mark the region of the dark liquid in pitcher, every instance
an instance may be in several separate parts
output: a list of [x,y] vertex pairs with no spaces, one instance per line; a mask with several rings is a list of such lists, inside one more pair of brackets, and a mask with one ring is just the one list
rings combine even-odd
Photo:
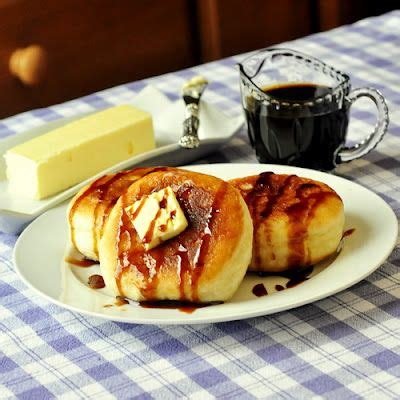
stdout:
[[[279,115],[280,111],[253,98],[247,98],[245,109],[250,139],[260,162],[292,165],[323,170],[332,170],[335,166],[336,151],[344,142],[348,124],[349,112],[347,103],[340,109],[333,104],[330,110],[326,108],[319,113],[308,116],[297,116],[295,111],[291,114],[286,111],[285,116]],[[311,101],[318,97],[323,96],[331,92],[330,87],[308,83],[290,83],[262,88],[264,92],[281,102],[285,101]]]

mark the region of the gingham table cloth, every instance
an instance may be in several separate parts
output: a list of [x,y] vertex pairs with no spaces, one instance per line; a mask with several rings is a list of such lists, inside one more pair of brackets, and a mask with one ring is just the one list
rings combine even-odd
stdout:
[[[42,399],[109,398],[173,399],[189,397],[195,399],[224,398],[305,399],[316,398],[339,399],[400,399],[400,303],[400,253],[398,247],[378,270],[366,279],[346,291],[309,305],[273,315],[240,321],[207,325],[158,327],[109,322],[76,314],[49,303],[24,285],[17,277],[11,259],[16,237],[0,233],[0,398]],[[284,44],[315,56],[350,74],[354,87],[372,86],[382,91],[388,101],[391,119],[389,131],[382,143],[371,153],[362,159],[340,167],[335,172],[374,190],[388,202],[398,215],[400,206],[400,10],[379,17],[368,19],[352,25]],[[183,81],[200,73],[212,82],[204,95],[206,99],[234,116],[241,112],[237,69],[234,64],[244,56],[237,56],[193,68],[117,87],[62,104],[14,116],[0,122],[0,136],[4,137],[39,125],[48,121],[124,102],[131,98],[149,82],[173,99],[177,98]],[[230,143],[202,162],[256,162],[244,129]],[[370,131],[375,119],[374,109],[361,102],[352,112],[351,134],[353,138]]]

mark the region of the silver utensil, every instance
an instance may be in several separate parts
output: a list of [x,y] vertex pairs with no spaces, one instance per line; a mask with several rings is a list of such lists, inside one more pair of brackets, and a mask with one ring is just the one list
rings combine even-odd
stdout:
[[191,149],[198,147],[200,143],[198,136],[199,120],[199,105],[200,99],[208,83],[208,82],[204,77],[196,76],[183,85],[182,92],[182,96],[186,106],[185,115],[185,119],[183,123],[183,133],[179,141],[179,145],[184,148]]

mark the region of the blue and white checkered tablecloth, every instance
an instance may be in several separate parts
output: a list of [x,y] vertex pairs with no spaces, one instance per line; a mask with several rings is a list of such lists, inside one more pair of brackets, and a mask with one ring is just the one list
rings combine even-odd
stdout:
[[[309,305],[278,314],[241,321],[210,325],[157,327],[108,322],[83,316],[52,305],[29,289],[17,278],[10,256],[17,237],[0,233],[0,398],[42,399],[55,398],[146,398],[166,399],[190,397],[195,399],[222,398],[306,399],[315,398],[342,399],[400,399],[400,252],[398,247],[383,266],[366,279],[346,291]],[[286,45],[313,55],[349,73],[355,86],[372,86],[381,90],[388,100],[391,116],[389,133],[375,151],[362,159],[340,167],[337,172],[370,188],[381,195],[399,215],[400,205],[400,10],[385,15],[295,41]],[[117,87],[62,104],[14,116],[0,122],[0,137],[14,134],[51,120],[127,101],[149,82],[172,98],[176,98],[182,83],[190,77],[201,73],[212,82],[205,95],[207,99],[234,115],[241,112],[239,98],[238,75],[235,65],[241,55],[178,72]],[[203,162],[256,162],[244,129],[233,141]],[[354,138],[369,131],[376,117],[368,103],[360,103],[352,113],[351,131]]]

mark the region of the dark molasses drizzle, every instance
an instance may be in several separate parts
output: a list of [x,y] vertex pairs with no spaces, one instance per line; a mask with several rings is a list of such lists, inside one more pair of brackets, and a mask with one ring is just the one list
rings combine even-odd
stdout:
[[221,302],[207,303],[192,303],[181,301],[146,301],[138,303],[141,307],[146,308],[176,309],[184,313],[190,314],[197,310],[197,309],[202,308],[208,307],[213,305],[222,304]]
[[126,209],[128,205],[126,202],[126,196],[122,196],[122,208],[121,223],[118,242],[118,254],[119,258],[115,274],[116,283],[120,294],[124,294],[122,289],[121,282],[124,270],[132,265],[136,267],[140,273],[142,273],[146,280],[148,280],[149,271],[144,268],[139,268],[143,265],[143,260],[135,260],[141,255],[130,252],[131,242],[137,235]]
[[[122,177],[133,172],[129,170],[127,171],[122,171],[116,174],[108,181],[96,188],[99,193],[97,203],[94,212],[94,218],[95,224],[99,224],[101,227],[99,238],[96,234],[96,230],[93,230],[94,250],[98,253],[98,240],[102,237],[105,224],[104,219],[108,217],[110,210],[114,207],[120,196],[133,182],[130,178],[122,184],[114,190],[113,184],[120,183]],[[144,168],[140,168],[133,170],[135,174],[140,174],[136,180],[138,180],[149,174],[160,171],[166,170],[166,167],[158,167],[150,169]],[[99,216],[98,216],[102,203],[106,203],[106,207],[102,215],[102,221],[98,221]],[[142,206],[140,204],[138,208]]]
[[161,208],[159,208],[155,216],[151,222],[145,235],[143,238],[142,242],[145,244],[146,244],[150,243],[153,236],[156,222],[159,217],[160,217],[161,213]]
[[[157,247],[146,252],[143,248],[132,251],[130,249],[132,241],[136,240],[137,234],[133,226],[132,221],[138,214],[145,201],[142,201],[134,213],[129,215],[125,209],[129,206],[127,196],[122,196],[122,208],[121,223],[118,246],[119,256],[119,261],[115,275],[116,281],[120,294],[123,295],[121,280],[123,273],[126,268],[135,267],[143,277],[144,286],[140,288],[142,295],[146,298],[150,298],[154,297],[154,293],[157,286],[158,277],[157,276],[157,268],[165,258],[164,250],[165,246],[162,244]],[[144,243],[152,237],[153,230],[150,237],[149,229],[142,243]],[[154,225],[158,215],[157,215],[151,224]]]
[[88,284],[90,288],[95,289],[100,289],[105,287],[105,284],[102,276],[97,274],[89,276],[88,280]]
[[115,306],[120,307],[129,304],[129,300],[122,296],[116,296],[114,304],[106,304],[102,306],[105,308],[109,308]]
[[295,273],[287,274],[286,277],[290,278],[286,284],[286,288],[290,288],[294,287],[303,282],[309,279],[309,277],[313,271],[314,266],[311,266],[306,268],[298,270]]
[[[161,265],[173,264],[177,270],[179,278],[180,299],[188,299],[188,294],[184,291],[188,284],[191,289],[191,300],[198,303],[198,282],[205,264],[217,215],[228,187],[228,183],[222,182],[213,199],[210,193],[198,188],[182,185],[178,190],[176,195],[188,219],[190,228],[177,237],[146,252],[140,248],[136,253],[129,250],[129,246],[124,245],[124,237],[136,238],[136,232],[129,217],[125,211],[127,204],[122,204],[122,218],[120,230],[119,257],[119,265],[116,272],[116,281],[121,294],[122,294],[120,281],[125,268],[134,267],[143,275],[144,286],[140,288],[143,297],[150,300],[155,297],[158,280],[157,272]],[[208,208],[201,208],[196,201],[200,192],[201,198],[210,199]],[[175,213],[171,213],[171,218],[175,217]],[[127,202],[125,196],[122,201]],[[196,214],[201,211],[202,215]]]
[[[266,204],[262,210],[256,205],[252,207],[253,211],[252,215],[257,227],[261,219],[268,218],[274,209],[275,205],[279,203],[281,199],[285,194],[287,189],[292,186],[295,191],[295,198],[290,200],[295,203],[286,207],[285,211],[289,219],[288,224],[289,230],[288,234],[290,242],[290,252],[288,258],[288,266],[293,267],[306,263],[309,256],[306,252],[305,242],[308,235],[308,221],[314,216],[314,211],[323,200],[329,196],[336,195],[332,192],[324,191],[324,188],[314,183],[305,183],[298,185],[295,190],[296,180],[297,176],[293,175],[287,176],[281,185],[272,182],[273,173],[264,173],[259,176],[253,191],[260,192],[259,198],[267,198]],[[260,257],[256,255],[256,266],[260,266]],[[255,246],[258,250],[261,246]]]
[[[179,279],[179,283],[180,299],[186,299],[186,294],[185,290],[186,284],[191,284],[191,275],[193,267],[192,261],[189,256],[188,251],[184,244],[185,243],[180,242],[175,252],[178,257],[177,261],[179,265],[178,271]],[[184,211],[190,211],[191,204],[190,201],[194,188],[190,186],[188,187],[183,187],[179,190],[177,194]],[[172,217],[175,218],[175,213]]]
[[[99,232],[96,228],[92,230],[93,236],[94,250],[97,255],[98,253],[98,241],[102,236],[105,223],[105,218],[107,218],[110,210],[114,206],[117,201],[122,190],[113,190],[113,184],[120,180],[129,173],[132,171],[121,171],[113,176],[106,182],[96,187],[97,197],[97,203],[94,209],[94,223],[96,227],[100,224],[101,228]],[[101,215],[101,221],[99,221],[100,211],[102,207],[104,203],[106,207]],[[123,187],[126,188],[130,185],[131,181],[127,181]]]
[[[110,211],[115,204],[121,194],[133,181],[128,180],[121,185],[115,193],[111,188],[112,184],[117,182],[124,176],[133,172],[140,175],[138,179],[139,179],[148,174],[168,169],[165,167],[156,167],[154,168],[139,168],[132,170],[122,171],[116,174],[107,176],[102,176],[91,183],[80,195],[75,201],[71,208],[68,216],[70,225],[72,227],[72,221],[75,213],[82,201],[92,193],[96,191],[98,192],[98,197],[96,206],[94,210],[94,220],[96,225],[98,223],[99,211],[103,202],[107,201],[106,207],[102,215],[103,219],[107,217]],[[98,238],[96,234],[96,229],[93,230],[94,249],[97,253],[97,244]],[[71,234],[71,240],[74,247],[77,248],[73,231]],[[104,219],[101,223],[100,237],[101,237],[104,224]]]
[[[297,177],[294,175],[288,175],[281,185],[274,184],[273,180],[274,172],[264,172],[259,175],[253,189],[245,195],[245,200],[248,205],[254,224],[256,227],[260,226],[260,221],[268,218],[276,205],[284,194],[286,190],[290,185],[292,180]],[[254,246],[254,257],[256,268],[261,266],[260,246]],[[265,242],[270,243],[270,232],[266,231],[267,236],[268,235]],[[258,234],[255,231],[255,236]]]
[[[276,178],[275,180],[273,172],[264,172],[259,175],[251,191],[247,192],[243,191],[242,194],[249,208],[256,230],[261,226],[266,230],[266,226],[262,224],[263,220],[267,219],[278,205],[287,215],[289,219],[288,223],[290,246],[288,258],[288,263],[289,267],[295,267],[307,263],[307,259],[309,255],[305,245],[308,234],[308,226],[319,204],[325,200],[328,196],[336,196],[335,192],[329,191],[324,187],[311,182],[298,185],[296,181],[297,176],[293,175],[287,175],[281,184]],[[253,247],[253,258],[255,267],[261,267],[260,245],[255,244]],[[286,198],[286,194],[289,189],[294,192],[294,197],[288,197],[289,204],[285,204]],[[255,231],[254,240],[257,241],[257,231]],[[270,242],[270,236],[266,238],[266,243]],[[264,234],[269,234],[268,229]]]
[[356,228],[352,228],[347,230],[343,233],[342,238],[344,238],[350,236],[354,233],[355,229]]
[[[281,290],[292,288],[300,284],[309,279],[309,277],[313,271],[313,266],[301,269],[295,269],[283,272],[276,273],[264,272],[256,272],[256,274],[262,277],[273,276],[278,276],[283,277],[288,279],[285,286],[278,284],[275,285],[275,290],[278,291],[283,291]],[[253,287],[252,292],[255,296],[259,297],[267,295],[268,293],[263,283],[258,283]]]
[[[264,172],[259,175],[251,191],[247,193],[244,197],[249,209],[253,222],[254,227],[258,226],[258,222],[260,218],[261,213],[260,208],[260,204],[267,200],[269,196],[265,196],[265,190],[267,189],[269,193],[271,186],[271,178],[273,174],[272,172]],[[260,258],[259,249],[257,246],[253,246],[253,258],[257,267],[260,263]],[[258,232],[256,227],[254,234],[254,242]]]
[[308,236],[308,230],[309,222],[313,217],[315,211],[321,202],[322,203],[328,196],[335,196],[335,193],[322,191],[324,188],[312,183],[303,183],[296,190],[296,198],[298,202],[288,207],[286,211],[289,218],[289,238],[291,246],[288,258],[288,266],[293,267],[307,263],[310,256],[308,249],[306,249],[305,243]]
[[[164,195],[160,202],[159,203],[159,208],[155,216],[151,222],[147,231],[142,241],[144,244],[150,243],[154,233],[155,225],[158,219],[161,215],[162,209],[165,209],[167,205],[167,194],[164,194]],[[163,229],[159,229],[162,231],[166,231],[167,225],[162,225]],[[137,215],[137,213],[135,213],[135,215],[131,217],[134,219]],[[145,202],[143,201],[142,201],[140,205],[141,205]]]
[[[313,265],[305,268],[296,268],[281,272],[274,273],[270,272],[255,272],[258,276],[262,277],[275,276],[287,278],[288,282],[285,284],[286,288],[290,288],[296,286],[301,283],[309,279],[309,277],[312,273],[314,269]],[[284,289],[282,285],[275,285],[275,289],[279,291]]]
[[177,253],[179,257],[178,262],[180,263],[179,268],[179,284],[180,298],[183,299],[185,298],[185,284],[186,280],[190,281],[191,265],[192,265],[189,256],[187,249],[183,246],[181,244],[178,248],[178,253]]
[[116,300],[114,304],[114,305],[119,307],[124,305],[129,304],[129,302],[125,297],[121,296],[116,296]]
[[159,205],[161,209],[165,209],[167,205],[167,199],[165,194],[163,198],[159,203]]
[[[73,205],[70,210],[69,219],[70,225],[72,225],[72,220],[75,213],[81,202],[92,193],[95,192],[99,192],[98,201],[94,210],[95,224],[97,221],[97,217],[98,209],[99,205],[103,199],[104,194],[112,183],[118,180],[123,176],[132,172],[133,171],[122,171],[113,175],[103,176],[97,179],[90,184],[85,191],[83,191],[79,197],[75,201]],[[75,247],[74,237],[72,237],[72,241]],[[117,200],[119,192],[116,196]],[[95,246],[96,252],[97,250],[97,246]],[[97,238],[94,239],[97,240]]]
[[265,208],[261,211],[260,216],[263,218],[268,218],[272,212],[274,208],[274,207],[278,202],[285,192],[286,189],[290,186],[291,182],[294,178],[298,178],[294,175],[288,175],[281,186],[273,188],[271,184],[269,185],[270,191],[268,194],[268,200],[266,205]]
[[67,257],[64,261],[75,266],[84,267],[90,267],[94,265],[98,264],[98,262],[84,258],[82,259],[80,259],[72,257]]
[[202,272],[205,263],[209,248],[212,237],[212,233],[216,222],[215,214],[219,213],[221,205],[229,185],[225,182],[221,182],[220,186],[215,195],[214,199],[207,222],[206,226],[204,230],[199,251],[199,255],[196,263],[195,263],[191,278],[192,284],[192,298],[195,302],[199,300],[198,295],[198,286],[197,284]]
[[[128,200],[126,195],[121,196],[121,203],[122,211],[120,228],[118,246],[118,255],[119,259],[115,274],[116,283],[121,295],[123,295],[123,291],[121,285],[121,280],[124,270],[133,266],[143,275],[144,281],[148,283],[141,290],[145,297],[150,296],[150,298],[156,286],[157,280],[156,267],[159,256],[156,249],[150,253],[148,257],[144,260],[144,250],[136,252],[131,252],[130,249],[132,240],[135,240],[137,235],[136,231],[133,226],[131,219],[136,217],[144,203],[145,202],[140,203],[138,207],[133,214],[128,215],[126,208],[133,203],[128,204]],[[164,171],[168,170],[168,167],[157,167],[146,171],[139,179],[139,180],[152,173]]]
[[257,284],[253,287],[252,292],[255,296],[260,297],[264,296],[268,294],[267,290],[264,285],[263,283],[258,283],[260,284]]

